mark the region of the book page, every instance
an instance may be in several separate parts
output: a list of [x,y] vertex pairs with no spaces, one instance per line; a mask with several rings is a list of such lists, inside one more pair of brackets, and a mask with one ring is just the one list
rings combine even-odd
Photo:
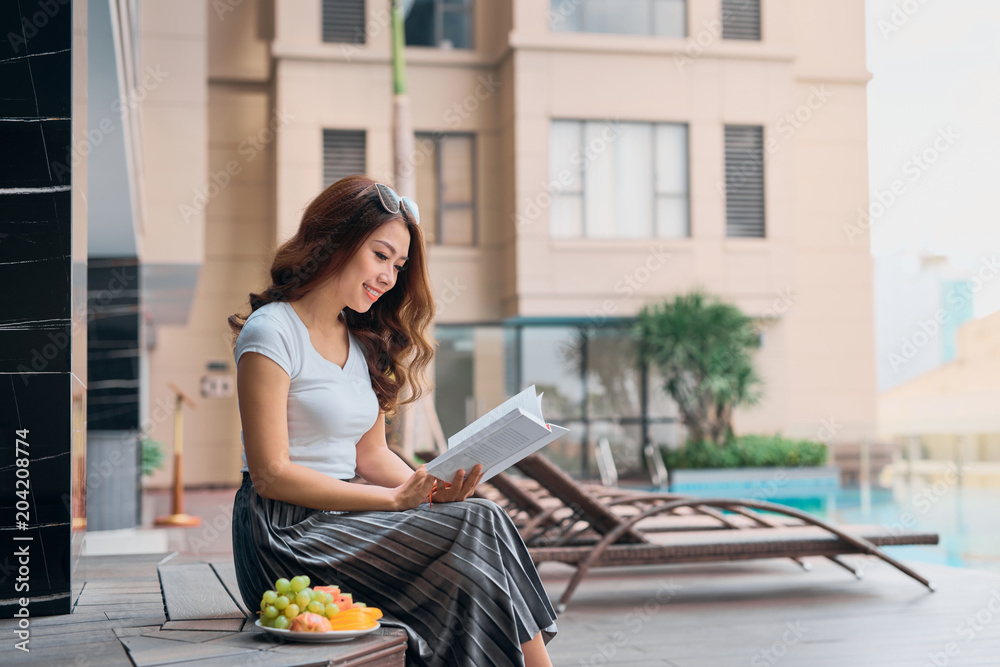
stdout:
[[536,396],[535,385],[532,385],[515,396],[511,398],[448,438],[448,446],[449,450],[459,445],[473,434],[479,432],[507,414],[519,408],[536,417],[540,423],[545,423],[541,411],[540,395]]
[[[458,470],[470,471],[477,463],[484,465],[484,481],[512,464],[567,431],[558,427],[551,427],[538,423],[534,416],[519,409],[502,417],[483,432],[471,437],[465,442],[433,460],[427,466],[428,473],[449,484]],[[552,433],[560,428],[561,433]]]

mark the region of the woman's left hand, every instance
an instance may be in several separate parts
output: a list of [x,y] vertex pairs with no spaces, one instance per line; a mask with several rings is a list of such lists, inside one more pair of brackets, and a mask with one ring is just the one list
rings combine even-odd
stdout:
[[476,464],[467,476],[464,470],[459,470],[456,474],[452,483],[437,483],[431,495],[432,502],[454,502],[467,499],[474,492],[482,477],[484,470],[482,464]]

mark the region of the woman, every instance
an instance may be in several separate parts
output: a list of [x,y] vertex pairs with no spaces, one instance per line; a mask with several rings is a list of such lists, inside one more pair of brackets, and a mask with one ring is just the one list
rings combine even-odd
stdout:
[[[395,413],[404,387],[412,401],[421,394],[423,373],[434,352],[426,332],[434,313],[416,204],[368,178],[355,175],[332,184],[307,207],[297,233],[278,248],[270,272],[272,283],[262,294],[250,294],[250,316],[232,315],[243,448],[243,479],[233,510],[234,559],[241,596],[249,609],[257,609],[263,594],[277,578],[306,574],[314,584],[334,584],[385,613],[383,621],[407,630],[409,663],[422,665],[550,665],[544,644],[555,634],[554,613],[521,538],[506,513],[494,503],[470,497],[482,475],[481,466],[457,474],[451,484],[436,484],[421,465],[415,472],[386,447],[385,415]],[[359,474],[368,484],[350,483]]]

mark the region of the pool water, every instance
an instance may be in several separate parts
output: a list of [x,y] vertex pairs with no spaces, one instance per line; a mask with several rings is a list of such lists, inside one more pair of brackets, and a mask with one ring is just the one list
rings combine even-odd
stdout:
[[878,524],[890,529],[927,530],[937,532],[941,538],[938,545],[916,545],[885,548],[886,552],[902,560],[980,569],[1000,573],[1000,488],[963,487],[960,483],[947,484],[940,481],[934,484],[917,479],[911,484],[899,481],[893,489],[874,487],[866,495],[858,487],[816,491],[804,489],[791,494],[788,489],[779,490],[773,497],[750,493],[701,491],[691,494],[703,497],[738,497],[770,501],[800,509],[837,525],[856,524]]

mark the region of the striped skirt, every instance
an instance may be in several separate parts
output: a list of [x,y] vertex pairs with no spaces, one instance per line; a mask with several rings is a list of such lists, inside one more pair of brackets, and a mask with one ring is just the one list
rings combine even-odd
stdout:
[[256,491],[247,472],[234,501],[232,532],[235,567],[241,595],[248,609],[258,610],[263,592],[273,587],[276,578],[307,574],[313,585],[338,585],[359,600],[384,611],[384,624],[403,628],[408,635],[407,664],[437,666],[524,665],[520,646],[541,631],[546,644],[556,633],[555,614],[523,542],[506,512],[492,501],[473,499],[455,503],[425,504],[407,511],[327,512],[262,497]]

